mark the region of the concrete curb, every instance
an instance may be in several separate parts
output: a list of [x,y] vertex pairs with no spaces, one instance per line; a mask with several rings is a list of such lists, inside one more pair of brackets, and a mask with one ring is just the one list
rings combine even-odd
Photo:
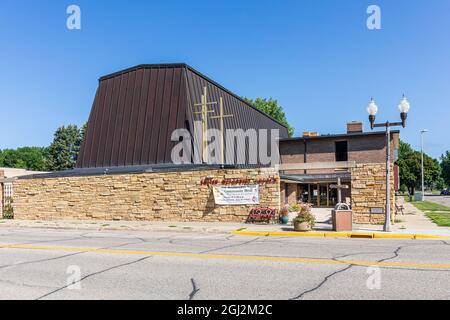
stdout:
[[245,231],[234,231],[231,233],[235,235],[248,236],[275,237],[307,237],[330,238],[338,238],[361,239],[408,239],[412,240],[421,239],[450,239],[450,236],[445,236],[425,234],[411,234],[379,233],[357,232],[287,232]]
[[38,229],[47,230],[69,230],[80,231],[103,232],[109,231],[130,232],[160,232],[183,233],[187,234],[190,233],[221,234],[230,234],[231,229],[226,230],[222,230],[213,228],[199,228],[178,226],[176,227],[168,227],[154,226],[150,228],[128,227],[92,225],[93,226],[79,225],[71,225],[63,226],[40,224],[30,224],[26,225],[14,224],[0,223],[0,229],[13,228]]

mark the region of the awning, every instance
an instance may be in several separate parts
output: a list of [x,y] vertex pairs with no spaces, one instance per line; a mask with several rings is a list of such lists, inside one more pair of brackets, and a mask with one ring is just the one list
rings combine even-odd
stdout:
[[351,174],[346,172],[346,173],[321,174],[316,174],[294,175],[281,175],[281,181],[287,183],[300,183],[304,184],[311,183],[325,183],[332,182],[330,183],[336,182],[339,178],[343,181],[351,181]]

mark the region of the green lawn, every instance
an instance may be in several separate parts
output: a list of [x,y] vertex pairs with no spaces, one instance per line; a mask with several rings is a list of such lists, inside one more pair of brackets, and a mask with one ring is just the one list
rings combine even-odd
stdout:
[[[439,226],[450,227],[450,207],[448,207],[438,204],[426,201],[424,202],[417,202],[413,201],[412,204],[417,208],[422,211],[435,223]],[[405,197],[405,200],[409,200],[407,197]]]

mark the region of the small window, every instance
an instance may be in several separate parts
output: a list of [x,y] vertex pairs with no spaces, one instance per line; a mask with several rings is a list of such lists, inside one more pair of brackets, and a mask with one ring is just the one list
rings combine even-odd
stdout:
[[336,158],[336,160],[337,162],[348,161],[348,142],[346,141],[335,142]]

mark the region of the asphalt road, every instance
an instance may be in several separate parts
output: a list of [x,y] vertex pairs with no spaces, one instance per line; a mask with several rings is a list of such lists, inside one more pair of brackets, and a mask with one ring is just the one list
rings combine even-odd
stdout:
[[449,207],[450,207],[450,196],[427,196],[426,199],[428,201],[443,205]]
[[217,300],[244,299],[413,299],[450,299],[450,241],[386,240],[305,238],[264,238],[227,235],[183,233],[96,232],[64,230],[22,229],[0,228],[0,299],[173,299],[182,300],[213,299]]

